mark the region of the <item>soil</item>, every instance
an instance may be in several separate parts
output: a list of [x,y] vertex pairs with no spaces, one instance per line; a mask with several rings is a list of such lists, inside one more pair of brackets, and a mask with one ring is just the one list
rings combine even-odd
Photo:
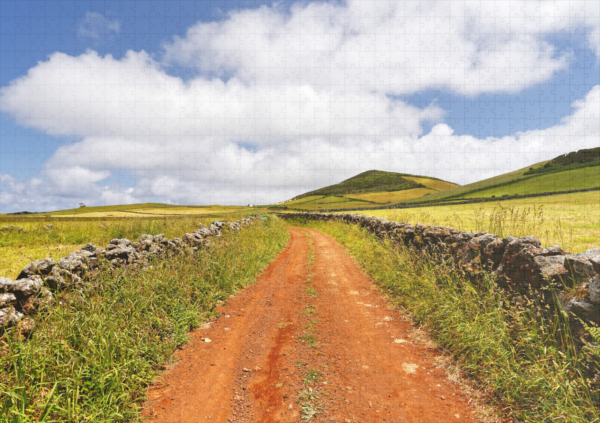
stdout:
[[219,308],[221,318],[192,333],[192,343],[176,353],[178,362],[159,379],[148,392],[149,404],[146,417],[155,422],[299,422],[315,413],[309,422],[475,422],[474,408],[458,386],[447,379],[445,372],[436,366],[436,351],[411,339],[411,325],[400,313],[392,309],[379,292],[371,279],[363,274],[352,259],[334,239],[318,231],[291,227],[291,240],[286,248],[258,279],[257,283],[242,291]]

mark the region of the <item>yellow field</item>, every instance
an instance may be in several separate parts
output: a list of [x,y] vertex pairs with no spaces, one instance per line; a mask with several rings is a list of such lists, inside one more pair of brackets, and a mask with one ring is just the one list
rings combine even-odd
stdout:
[[536,235],[545,247],[557,245],[572,253],[582,252],[587,249],[600,247],[600,191],[583,193],[567,194],[553,196],[475,204],[390,210],[359,211],[363,214],[383,217],[387,219],[414,224],[420,222],[424,224],[444,226],[464,230],[472,230],[489,232],[501,236],[515,236]]
[[301,198],[296,200],[291,200],[280,204],[290,206],[304,203],[309,202],[320,199],[324,198],[327,196],[319,195],[312,195],[314,196],[309,196]]
[[[415,188],[413,189],[389,192],[358,194],[350,194],[345,196],[345,198],[364,200],[383,204],[390,203],[396,203],[410,199],[421,197],[425,195],[437,192],[436,190],[427,188]],[[366,203],[364,207],[369,207]]]
[[60,217],[140,217],[165,216],[188,215],[195,215],[216,214],[238,212],[252,210],[252,208],[244,207],[224,207],[220,208],[184,207],[172,207],[170,208],[137,208],[134,210],[117,210],[93,212],[88,213],[66,214],[61,214]]
[[423,185],[428,188],[432,189],[436,191],[443,191],[449,189],[458,187],[459,185],[449,182],[438,180],[428,178],[416,177],[404,176],[403,178],[419,183]]

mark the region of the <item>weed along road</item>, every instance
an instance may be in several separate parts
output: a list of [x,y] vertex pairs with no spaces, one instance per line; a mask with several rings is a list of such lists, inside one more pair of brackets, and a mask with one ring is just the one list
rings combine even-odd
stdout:
[[318,422],[475,422],[474,409],[458,386],[447,379],[444,371],[437,367],[436,352],[410,336],[412,326],[396,311],[390,309],[382,296],[334,239],[320,232],[291,226],[291,242],[259,278],[258,282],[230,299],[219,308],[220,318],[193,333],[192,342],[177,353],[178,362],[153,384],[149,392],[150,403],[146,413],[152,422],[296,422],[308,420]]

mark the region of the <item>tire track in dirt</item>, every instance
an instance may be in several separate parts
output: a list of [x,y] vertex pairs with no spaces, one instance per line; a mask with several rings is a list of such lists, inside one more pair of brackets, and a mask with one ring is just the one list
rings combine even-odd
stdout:
[[[258,279],[257,283],[231,298],[218,310],[222,316],[207,328],[194,331],[191,344],[175,354],[180,361],[148,390],[149,404],[146,416],[156,422],[299,422],[307,401],[298,397],[310,389],[320,397],[312,401],[322,408],[311,421],[358,422],[471,422],[474,409],[457,385],[450,383],[434,362],[435,352],[409,339],[410,326],[398,312],[389,309],[387,303],[336,241],[323,233],[303,228],[290,228],[291,240],[286,248]],[[317,383],[304,383],[309,368],[320,373]],[[301,340],[307,333],[315,334],[317,348],[311,348],[308,342]],[[309,236],[313,244],[315,261],[309,266]]]

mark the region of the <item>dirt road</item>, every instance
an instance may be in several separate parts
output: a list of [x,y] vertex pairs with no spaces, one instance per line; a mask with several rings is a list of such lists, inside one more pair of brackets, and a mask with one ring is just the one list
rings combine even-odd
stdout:
[[159,380],[149,392],[151,404],[147,412],[153,422],[300,422],[302,418],[317,422],[474,422],[473,409],[455,384],[449,382],[434,362],[435,352],[422,344],[415,344],[409,337],[410,326],[398,312],[389,309],[386,302],[336,241],[323,233],[302,228],[291,228],[291,242],[254,285],[243,291],[219,309],[221,317],[206,328],[195,331],[190,345],[177,353],[179,362]]

